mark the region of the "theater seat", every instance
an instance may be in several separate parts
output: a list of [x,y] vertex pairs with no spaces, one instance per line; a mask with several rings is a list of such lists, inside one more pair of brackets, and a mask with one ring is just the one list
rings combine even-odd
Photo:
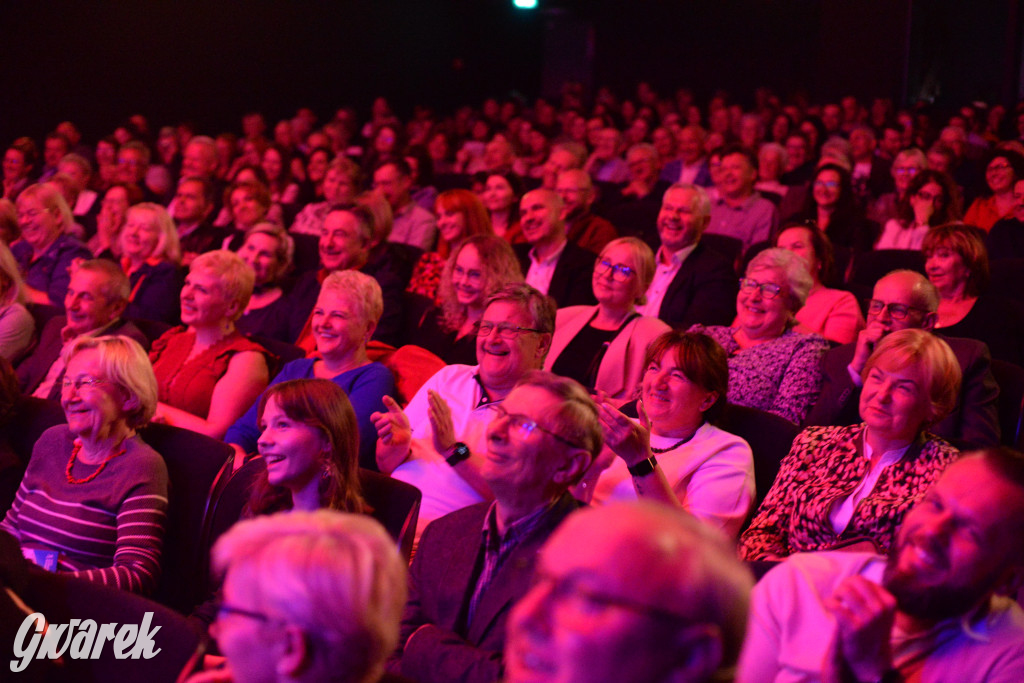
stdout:
[[781,461],[789,451],[795,438],[801,431],[799,426],[779,416],[750,407],[728,404],[716,424],[719,428],[743,438],[750,445],[753,455],[755,471],[756,493],[755,510],[760,505],[775,479],[778,473]]
[[43,432],[50,428],[66,421],[62,408],[58,402],[41,399],[30,396],[23,396],[16,407],[6,427],[9,442],[18,461],[0,470],[0,519],[5,514],[12,504],[32,452],[35,443]]
[[992,359],[991,368],[995,380],[999,387],[999,394],[997,405],[1002,444],[1018,449],[1024,448],[1024,369],[1012,363],[997,359]]
[[360,468],[359,475],[363,496],[372,509],[371,515],[381,523],[392,537],[399,542],[399,548],[407,563],[411,558],[414,539],[422,497],[421,491],[416,487],[383,474]]

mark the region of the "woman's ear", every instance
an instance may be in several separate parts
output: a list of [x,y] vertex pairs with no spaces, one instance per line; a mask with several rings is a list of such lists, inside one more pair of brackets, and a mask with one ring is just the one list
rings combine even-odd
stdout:
[[719,393],[716,391],[710,391],[702,401],[699,407],[701,412],[705,412],[711,408],[717,401],[719,397]]

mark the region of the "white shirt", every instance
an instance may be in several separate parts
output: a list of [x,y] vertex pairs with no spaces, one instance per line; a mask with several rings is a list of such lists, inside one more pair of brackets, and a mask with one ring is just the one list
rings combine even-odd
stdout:
[[[848,525],[859,502],[869,496],[876,484],[883,470],[899,462],[912,444],[909,444],[903,448],[885,452],[864,478],[845,500],[836,502],[833,506],[830,516],[830,520],[837,535],[841,535]],[[863,444],[863,457],[870,461],[874,451],[864,437]]]
[[923,244],[924,239],[930,229],[928,225],[919,226],[915,225],[906,229],[897,219],[890,219],[885,225],[881,236],[875,246],[875,250],[888,249],[897,249],[920,250]]
[[546,295],[548,292],[555,268],[562,252],[563,252],[567,241],[565,241],[550,255],[542,261],[538,260],[535,247],[529,251],[530,266],[525,278],[526,283]]
[[410,457],[395,469],[390,476],[418,487],[423,495],[416,535],[417,540],[428,523],[455,510],[483,501],[479,493],[467,483],[434,447],[429,412],[428,390],[434,390],[444,398],[450,409],[456,439],[466,444],[472,453],[483,453],[486,448],[486,428],[492,417],[487,398],[478,379],[479,366],[451,365],[441,369],[424,384],[404,409],[412,429],[412,445]]
[[659,247],[656,257],[656,267],[654,277],[647,291],[646,296],[647,301],[644,305],[636,307],[637,312],[644,316],[658,317],[662,303],[668,288],[680,269],[684,261],[695,249],[698,243],[696,243],[669,254],[664,246]]

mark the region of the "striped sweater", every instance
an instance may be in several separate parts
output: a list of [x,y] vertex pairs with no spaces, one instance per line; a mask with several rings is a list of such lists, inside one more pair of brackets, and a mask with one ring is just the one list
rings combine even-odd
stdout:
[[[75,437],[65,424],[46,430],[35,445],[32,457],[12,507],[0,525],[0,529],[13,535],[24,549],[56,550],[59,554],[58,571],[73,573],[82,578],[137,593],[147,594],[155,588],[160,573],[160,555],[167,513],[168,474],[163,458],[136,436],[125,442],[126,454],[111,460],[96,479],[84,484],[68,484],[65,473]],[[96,467],[76,461],[72,474],[80,480],[96,471]]]

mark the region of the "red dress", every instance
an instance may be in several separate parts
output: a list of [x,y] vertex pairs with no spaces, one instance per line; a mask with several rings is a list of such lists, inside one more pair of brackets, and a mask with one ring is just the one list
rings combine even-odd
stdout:
[[269,368],[273,359],[263,347],[249,340],[237,331],[214,344],[192,358],[188,358],[195,342],[195,334],[181,326],[170,329],[154,341],[149,355],[157,379],[160,401],[203,418],[208,415],[213,391],[216,384],[226,372],[231,359],[238,352],[256,351],[265,354]]

